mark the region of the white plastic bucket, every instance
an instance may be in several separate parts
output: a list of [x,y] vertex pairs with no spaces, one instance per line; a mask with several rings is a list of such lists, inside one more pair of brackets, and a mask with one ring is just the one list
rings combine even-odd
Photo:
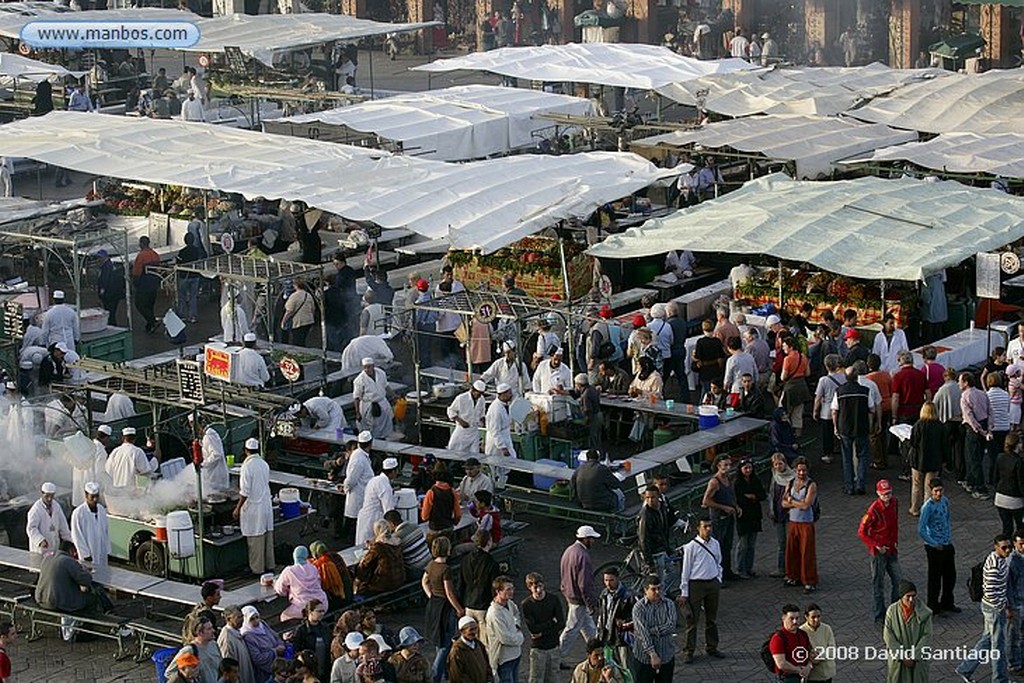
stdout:
[[418,522],[418,502],[415,490],[410,488],[401,488],[396,493],[396,509],[402,516],[403,520],[415,524]]
[[297,517],[301,514],[301,503],[298,489],[293,487],[286,487],[279,490],[279,498],[282,517],[286,519],[291,519]]
[[718,416],[719,412],[717,407],[713,405],[700,405],[699,408],[699,415],[708,416],[713,415]]
[[192,557],[195,553],[195,542],[193,522],[191,516],[188,511],[174,511],[166,514],[166,525],[170,555],[175,558],[183,558]]

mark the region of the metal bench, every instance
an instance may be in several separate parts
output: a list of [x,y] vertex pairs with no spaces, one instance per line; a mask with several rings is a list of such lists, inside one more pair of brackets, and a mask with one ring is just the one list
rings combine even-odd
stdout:
[[[34,641],[44,637],[43,627],[61,628],[70,626],[73,632],[78,632],[97,637],[114,640],[117,644],[116,660],[126,659],[134,651],[131,645],[135,633],[130,627],[130,618],[112,615],[86,615],[67,613],[42,607],[31,597],[27,597],[17,603],[16,610],[23,612],[28,619],[28,641]],[[65,619],[69,619],[72,623],[65,623]]]

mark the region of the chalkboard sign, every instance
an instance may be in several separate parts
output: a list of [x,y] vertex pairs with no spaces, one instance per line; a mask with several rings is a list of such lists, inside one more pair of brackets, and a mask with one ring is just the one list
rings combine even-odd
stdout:
[[237,47],[225,46],[224,51],[225,58],[230,72],[239,76],[246,76],[248,73],[248,61],[241,49]]
[[177,363],[179,388],[181,400],[188,403],[201,404],[205,403],[203,377],[201,365],[198,361],[178,359]]
[[976,295],[980,298],[1000,299],[1000,270],[1000,254],[978,253],[976,260]]
[[3,327],[6,338],[16,341],[23,339],[23,305],[16,301],[11,300],[6,302],[4,306],[4,316]]

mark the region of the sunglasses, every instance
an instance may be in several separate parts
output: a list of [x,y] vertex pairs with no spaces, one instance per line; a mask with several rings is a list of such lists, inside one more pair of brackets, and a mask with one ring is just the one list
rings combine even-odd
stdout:
[[1013,546],[1006,544],[1008,545],[1001,545],[1000,544],[999,549],[1006,551],[1011,549],[1012,547]]

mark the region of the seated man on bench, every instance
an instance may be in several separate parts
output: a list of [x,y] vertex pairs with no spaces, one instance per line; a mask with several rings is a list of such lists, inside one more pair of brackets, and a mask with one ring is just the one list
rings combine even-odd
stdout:
[[[41,564],[39,577],[34,596],[37,603],[43,608],[72,615],[92,616],[109,611],[112,605],[100,586],[93,583],[90,572],[78,562],[76,548],[73,542],[65,540],[61,542],[58,550],[52,555],[45,556]],[[65,639],[70,640],[72,634],[70,629],[74,620],[62,618],[62,629]]]

